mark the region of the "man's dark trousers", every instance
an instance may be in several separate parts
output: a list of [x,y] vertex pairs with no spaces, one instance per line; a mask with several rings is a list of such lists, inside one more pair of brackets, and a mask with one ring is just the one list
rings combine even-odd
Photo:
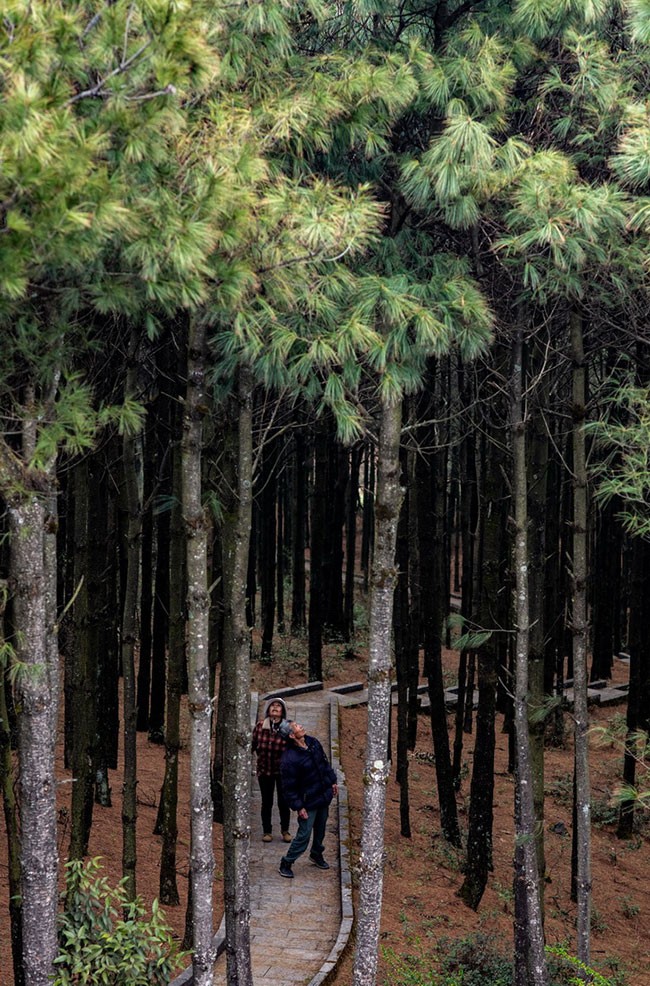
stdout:
[[313,830],[313,840],[310,855],[316,857],[322,857],[324,847],[323,843],[325,835],[329,809],[329,805],[309,810],[307,819],[298,818],[298,830],[284,857],[286,863],[291,864],[303,854],[308,846],[310,837]]

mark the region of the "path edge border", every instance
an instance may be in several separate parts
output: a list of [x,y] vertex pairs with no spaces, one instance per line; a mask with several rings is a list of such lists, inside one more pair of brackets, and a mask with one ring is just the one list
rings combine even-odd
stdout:
[[[212,939],[213,953],[213,962],[217,960],[225,949],[226,944],[225,921],[225,912],[224,912],[217,930]],[[175,978],[169,984],[169,986],[192,986],[193,982],[193,965],[190,960],[190,964]],[[251,731],[255,724],[257,717],[257,711],[259,703],[258,691],[252,691],[250,699],[250,711],[249,709]]]
[[[325,961],[318,972],[306,986],[324,986],[331,976],[348,944],[354,921],[350,856],[349,802],[344,770],[340,761],[339,702],[337,694],[330,693],[329,699],[330,713],[330,746],[331,762],[338,779],[338,819],[341,919],[337,938]],[[214,961],[225,951],[225,913],[213,939]],[[322,689],[322,682],[317,682],[308,687],[302,686],[271,691],[264,699],[278,695],[298,694]],[[193,968],[191,963],[169,986],[190,986],[193,982]],[[251,727],[256,722],[259,697],[257,692],[252,692],[250,705]]]
[[338,779],[338,819],[341,921],[337,938],[329,954],[317,974],[309,981],[308,986],[324,986],[332,975],[348,944],[351,935],[354,919],[352,888],[352,876],[350,862],[350,840],[348,791],[340,758],[339,715],[339,706],[338,697],[334,694],[330,694],[330,742],[331,762]]

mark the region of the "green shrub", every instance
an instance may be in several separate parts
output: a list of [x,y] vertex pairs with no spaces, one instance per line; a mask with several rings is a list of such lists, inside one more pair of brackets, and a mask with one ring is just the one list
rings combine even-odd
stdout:
[[419,954],[398,955],[392,950],[386,949],[384,955],[391,974],[385,981],[385,986],[512,986],[512,964],[495,945],[493,937],[479,933],[457,941],[445,938],[440,940],[436,950],[427,953],[420,944],[417,950]]
[[[513,966],[506,943],[484,933],[475,933],[461,940],[440,939],[436,948],[427,950],[417,939],[410,942],[417,954],[398,955],[393,949],[384,949],[384,956],[390,974],[384,979],[384,986],[513,986]],[[546,947],[551,986],[625,986],[625,979],[619,975],[609,978],[585,966],[560,946]]]
[[155,900],[148,918],[140,898],[128,902],[123,880],[117,887],[111,887],[106,879],[100,875],[101,861],[96,858],[88,861],[70,861],[66,867],[65,909],[60,918],[59,945],[54,986],[74,986],[87,983],[101,986],[167,986],[182,954],[173,939],[172,932]]
[[551,982],[552,986],[593,986],[625,986],[625,980],[619,976],[613,979],[603,975],[587,966],[574,956],[570,954],[563,946],[546,946],[546,948]]
[[433,970],[430,963],[430,959],[423,951],[418,955],[411,954],[399,955],[391,948],[383,948],[383,955],[389,969],[389,976],[384,981],[384,986],[438,986],[440,979]]
[[512,961],[504,955],[504,945],[497,943],[494,936],[483,933],[477,933],[457,941],[450,940],[440,943],[443,953],[441,964],[441,986],[453,986],[457,983],[463,986],[512,986],[513,978]]

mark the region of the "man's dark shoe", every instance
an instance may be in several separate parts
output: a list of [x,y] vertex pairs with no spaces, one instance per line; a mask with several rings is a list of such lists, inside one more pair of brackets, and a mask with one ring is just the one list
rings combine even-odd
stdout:
[[324,860],[323,856],[311,855],[310,853],[310,861],[321,870],[329,870],[330,868],[329,864]]
[[279,872],[282,877],[294,879],[294,875],[292,869],[292,864],[287,862],[282,858],[280,862]]

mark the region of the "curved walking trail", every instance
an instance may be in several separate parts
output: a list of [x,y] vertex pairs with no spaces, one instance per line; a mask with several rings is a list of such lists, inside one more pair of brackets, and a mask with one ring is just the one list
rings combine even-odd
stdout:
[[[330,807],[325,843],[325,857],[331,868],[324,872],[311,864],[306,852],[294,865],[294,879],[284,879],[278,872],[280,860],[287,846],[281,840],[277,810],[274,806],[274,837],[271,843],[262,843],[259,785],[252,774],[250,877],[251,911],[251,959],[255,986],[321,986],[335,966],[347,942],[352,926],[352,900],[349,855],[347,790],[339,756],[337,697],[326,691],[306,691],[283,689],[268,694],[281,696],[287,705],[289,719],[301,722],[308,733],[320,740],[339,778],[339,794]],[[225,929],[223,920],[214,941],[218,952],[214,980],[215,986],[226,983]],[[191,986],[191,967],[172,982],[171,986]],[[292,812],[291,833],[296,834],[296,818]],[[254,699],[252,712],[260,712]],[[265,696],[259,706],[266,704]]]

